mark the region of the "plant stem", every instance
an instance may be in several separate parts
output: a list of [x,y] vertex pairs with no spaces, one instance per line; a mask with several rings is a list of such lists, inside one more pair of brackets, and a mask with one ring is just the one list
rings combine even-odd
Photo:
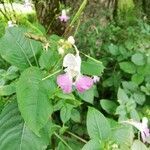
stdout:
[[62,70],[60,69],[55,72],[49,75],[42,79],[43,80],[45,80],[58,73]]
[[88,142],[75,134],[69,131],[66,131],[67,133],[76,138],[84,143],[86,143]]
[[63,139],[55,132],[54,131],[54,135],[58,138],[67,146],[69,150],[73,150],[67,143],[64,139]]

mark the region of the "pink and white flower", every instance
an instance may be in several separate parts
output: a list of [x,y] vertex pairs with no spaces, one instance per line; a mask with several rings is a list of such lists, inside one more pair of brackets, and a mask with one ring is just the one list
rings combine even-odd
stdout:
[[126,123],[132,125],[138,129],[140,131],[142,140],[144,141],[142,142],[146,142],[146,140],[149,136],[150,138],[150,129],[148,127],[148,119],[145,117],[143,117],[142,120],[142,122],[138,122],[133,120],[123,121],[123,123]]
[[59,17],[60,21],[63,22],[67,22],[69,19],[69,15],[68,17],[65,9],[63,9],[60,16]]
[[72,86],[74,85],[76,88],[78,92],[83,92],[89,89],[93,86],[93,79],[87,76],[81,74],[80,70],[81,68],[81,57],[79,56],[79,52],[77,51],[76,55],[74,55],[70,53],[65,56],[63,62],[63,67],[65,67],[64,71],[65,73],[58,76],[57,79],[57,83],[61,89],[62,89],[64,93],[71,93],[72,91]]

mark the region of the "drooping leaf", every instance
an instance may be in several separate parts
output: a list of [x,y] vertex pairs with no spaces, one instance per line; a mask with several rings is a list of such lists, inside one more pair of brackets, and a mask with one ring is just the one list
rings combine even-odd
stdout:
[[25,37],[26,28],[15,27],[11,27],[13,28],[7,28],[6,31],[5,35],[0,39],[0,54],[3,58],[4,59],[11,64],[17,67],[21,70],[23,70],[28,67],[32,65],[31,63],[32,61],[31,59],[33,58],[36,62],[36,54],[40,51],[41,47],[41,44],[38,42]]
[[87,130],[89,135],[91,139],[96,139],[103,140],[108,139],[111,134],[110,126],[109,123],[102,113],[95,109],[96,108],[89,107],[87,117]]
[[21,112],[23,118],[31,130],[38,134],[40,129],[47,123],[48,119],[49,118],[52,111],[52,108],[48,99],[48,95],[47,90],[43,81],[42,82],[42,77],[41,72],[38,68],[34,67],[33,67],[26,69],[21,75],[21,76],[17,85],[17,99],[19,108]]
[[18,109],[17,104],[16,102],[12,102],[5,107],[0,116],[0,149],[3,150],[27,150],[31,149],[36,150],[45,150],[48,144],[41,135],[41,137],[36,136],[26,125],[23,120]]

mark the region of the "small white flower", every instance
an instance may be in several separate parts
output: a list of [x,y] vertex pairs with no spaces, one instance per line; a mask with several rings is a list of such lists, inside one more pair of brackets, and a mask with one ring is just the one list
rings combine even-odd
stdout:
[[69,36],[68,41],[70,43],[73,45],[75,44],[75,40],[73,36]]
[[58,52],[60,55],[64,55],[64,49],[61,47],[58,48]]
[[96,83],[100,81],[100,77],[96,76],[93,76],[93,82]]

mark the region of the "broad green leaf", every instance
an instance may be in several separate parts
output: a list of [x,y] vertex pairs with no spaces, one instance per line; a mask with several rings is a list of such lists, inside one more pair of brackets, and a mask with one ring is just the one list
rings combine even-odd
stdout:
[[114,102],[109,100],[103,99],[101,99],[100,102],[101,107],[108,113],[111,114],[115,114],[117,106],[118,105]]
[[40,55],[39,63],[42,69],[47,69],[48,70],[52,69],[53,66],[57,63],[58,59],[58,53],[57,55],[56,51],[48,49],[47,51],[43,51],[41,57]]
[[133,63],[139,66],[141,66],[145,64],[145,60],[144,56],[140,53],[135,53],[132,57],[131,59]]
[[120,104],[123,103],[123,104],[127,102],[129,98],[128,99],[128,95],[124,92],[126,91],[120,88],[118,90],[117,97]]
[[81,149],[84,150],[103,150],[103,147],[100,141],[95,139],[93,139],[89,141],[84,145],[85,146]]
[[141,141],[137,140],[136,139],[133,143],[132,148],[131,146],[131,150],[147,150],[149,149],[145,146],[147,145],[144,145]]
[[73,105],[67,104],[66,104],[61,108],[60,115],[61,119],[64,125],[71,117],[71,112],[73,108]]
[[41,44],[38,42],[25,37],[25,32],[27,32],[28,31],[24,28],[14,27],[10,28],[7,28],[6,31],[5,35],[0,39],[0,54],[2,57],[4,59],[11,64],[17,67],[21,70],[23,70],[28,67],[32,65],[31,63],[33,60],[37,61],[36,58],[36,54],[39,53],[39,52],[41,48]]
[[136,68],[134,64],[130,62],[123,62],[119,63],[121,69],[125,72],[130,74],[134,74],[136,72]]
[[17,99],[19,108],[21,112],[23,118],[31,130],[38,134],[40,129],[47,123],[49,117],[50,117],[52,110],[52,108],[48,99],[48,93],[46,88],[47,88],[42,80],[42,77],[41,72],[38,68],[34,67],[33,67],[26,69],[21,75],[21,76],[17,85],[17,91],[16,89],[17,95]]
[[5,107],[0,116],[0,149],[3,150],[42,150],[46,149],[46,148],[48,144],[47,140],[45,141],[42,136],[40,137],[36,136],[26,125],[23,120],[18,109],[16,102],[12,102]]
[[8,96],[16,92],[16,85],[13,83],[9,85],[0,86],[0,96]]
[[111,133],[110,127],[109,123],[102,113],[94,108],[90,107],[89,107],[87,115],[87,130],[89,135],[91,139],[104,140],[109,138]]
[[85,61],[82,62],[81,67],[81,72],[84,74],[89,75],[93,75],[100,76],[102,73],[104,69],[104,67],[102,63],[102,62],[96,60],[91,58],[87,58],[89,59],[85,62]]

